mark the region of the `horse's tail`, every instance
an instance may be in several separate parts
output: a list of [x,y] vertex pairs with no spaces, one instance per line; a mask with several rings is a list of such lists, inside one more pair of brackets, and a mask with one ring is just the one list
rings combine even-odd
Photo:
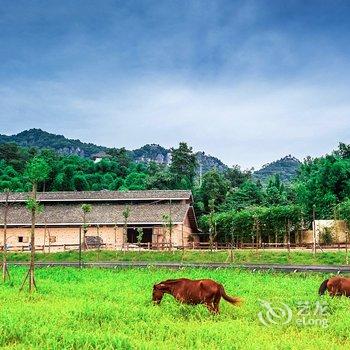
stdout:
[[329,280],[330,279],[325,279],[327,280],[324,280],[321,284],[319,288],[319,292],[318,290],[319,295],[323,295],[327,289],[327,284]]
[[220,286],[221,296],[228,302],[234,305],[237,304],[239,304],[243,301],[240,298],[236,297],[231,297],[227,295],[225,291],[223,286],[221,284]]

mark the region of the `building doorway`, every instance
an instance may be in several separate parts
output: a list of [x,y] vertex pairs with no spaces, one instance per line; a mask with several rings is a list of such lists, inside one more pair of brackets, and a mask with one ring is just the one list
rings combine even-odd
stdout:
[[[138,233],[136,228],[128,228],[127,231],[127,242],[130,243],[137,243],[137,237]],[[143,236],[141,242],[142,243],[152,243],[152,237],[153,229],[151,228],[143,228]]]

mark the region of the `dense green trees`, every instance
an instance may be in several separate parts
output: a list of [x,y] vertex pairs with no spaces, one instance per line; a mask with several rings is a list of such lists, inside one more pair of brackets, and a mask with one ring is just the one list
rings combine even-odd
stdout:
[[38,150],[19,147],[15,144],[6,144],[0,145],[0,191],[7,189],[11,191],[26,191],[31,190],[24,173],[26,164],[36,157],[50,164],[50,171],[45,181],[41,182],[38,186],[38,191],[56,191],[113,190],[173,189],[193,189],[196,170],[196,160],[191,148],[184,143],[180,143],[179,148],[172,150],[173,161],[170,167],[151,162],[146,164],[132,162],[126,149],[110,149],[107,157],[96,163],[89,159],[75,155],[66,156],[60,155],[51,150]]
[[224,212],[216,213],[213,219],[212,214],[202,216],[200,220],[201,225],[207,232],[213,220],[216,224],[217,236],[219,241],[234,241],[235,243],[246,242],[250,243],[265,242],[273,243],[278,242],[288,242],[292,233],[294,240],[299,232],[302,220],[302,213],[300,207],[296,205],[275,205],[268,207],[259,206],[257,207],[251,207],[237,211],[233,210]]
[[297,234],[303,221],[304,227],[310,227],[312,219],[313,207],[315,207],[317,219],[333,219],[336,212],[340,212],[338,216],[350,222],[350,145],[340,144],[339,149],[326,156],[313,159],[308,157],[301,166],[297,178],[291,183],[283,183],[277,175],[272,176],[265,187],[248,177],[236,187],[229,186],[229,191],[223,183],[217,185],[218,181],[214,181],[215,175],[208,173],[209,180],[207,185],[203,180],[203,190],[196,192],[204,214],[200,220],[202,226],[205,230],[209,230],[209,220],[213,220],[212,215],[204,204],[213,199],[217,204],[214,219],[217,225],[218,239],[223,240],[229,240],[233,237],[238,240],[248,241],[262,239],[266,242],[274,240],[286,242],[286,237],[292,233]]
[[295,184],[295,192],[297,196],[297,202],[301,205],[306,216],[311,217],[313,205],[315,205],[318,219],[325,219],[333,217],[334,206],[350,197],[350,157],[344,150],[344,145],[339,147],[341,148],[330,155],[314,159],[309,158],[305,160],[301,167],[300,172]]

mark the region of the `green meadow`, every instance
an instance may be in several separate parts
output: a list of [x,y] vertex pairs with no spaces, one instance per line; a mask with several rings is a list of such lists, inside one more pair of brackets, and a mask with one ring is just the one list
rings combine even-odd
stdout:
[[[10,267],[12,282],[0,287],[0,347],[6,349],[270,349],[350,349],[350,301],[345,298],[332,299],[327,296],[319,297],[317,291],[320,284],[327,276],[319,274],[254,273],[235,269],[185,269],[175,270],[150,268],[146,269],[98,269],[44,268],[36,270],[38,291],[30,295],[25,291],[19,292],[19,286],[26,270],[21,267]],[[159,307],[151,303],[152,285],[166,279],[180,277],[199,278],[211,278],[223,284],[228,294],[241,297],[245,301],[238,307],[221,300],[219,316],[211,315],[203,305],[191,306],[178,304],[169,294],[165,296]],[[274,308],[286,304],[292,312],[292,318],[285,324],[286,319],[278,308],[270,324],[260,300],[268,301]],[[298,324],[301,303],[310,305],[310,313],[305,324]],[[325,303],[327,310],[321,314],[314,315],[316,303]],[[268,325],[263,325],[258,317],[259,311]],[[314,319],[321,319],[322,323],[315,324]]]
[[[292,251],[289,253],[285,250],[262,250],[264,249],[254,250],[250,249],[248,250],[234,250],[232,256],[230,250],[207,251],[187,250],[183,253],[182,251],[176,251],[172,252],[166,251],[126,251],[128,252],[100,250],[102,251],[92,250],[87,251],[82,254],[84,262],[111,261],[145,261],[154,262],[158,261],[167,262],[193,262],[208,263],[212,262],[233,263],[239,264],[244,263],[271,263],[276,264],[327,265],[345,265],[347,261],[345,251],[332,251],[324,252],[318,251],[315,256],[309,251]],[[45,262],[71,262],[78,261],[79,257],[78,252],[74,251],[65,251],[67,252],[47,253],[37,253],[35,260]],[[15,253],[8,253],[8,260],[13,262],[28,261],[30,254],[21,252]],[[0,252],[0,260],[2,256]]]

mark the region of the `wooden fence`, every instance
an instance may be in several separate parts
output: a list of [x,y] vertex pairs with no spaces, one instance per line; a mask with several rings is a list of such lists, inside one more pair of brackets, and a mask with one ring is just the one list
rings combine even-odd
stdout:
[[[157,251],[190,250],[207,250],[215,251],[233,249],[239,249],[284,250],[292,250],[299,249],[312,250],[312,244],[304,244],[272,243],[262,243],[258,244],[248,243],[241,243],[237,245],[233,245],[229,243],[224,243],[214,242],[212,245],[207,242],[193,242],[183,246],[166,243],[150,243],[127,243],[121,246],[117,246],[104,243],[82,247],[83,250],[110,250],[133,251]],[[52,244],[50,245],[36,245],[35,250],[39,252],[79,251],[79,244]],[[337,243],[339,244],[324,245],[326,244],[317,245],[317,250],[338,250],[349,249],[345,243]],[[8,245],[7,250],[11,252],[30,252],[30,245]],[[4,247],[0,244],[0,251],[3,251]]]

